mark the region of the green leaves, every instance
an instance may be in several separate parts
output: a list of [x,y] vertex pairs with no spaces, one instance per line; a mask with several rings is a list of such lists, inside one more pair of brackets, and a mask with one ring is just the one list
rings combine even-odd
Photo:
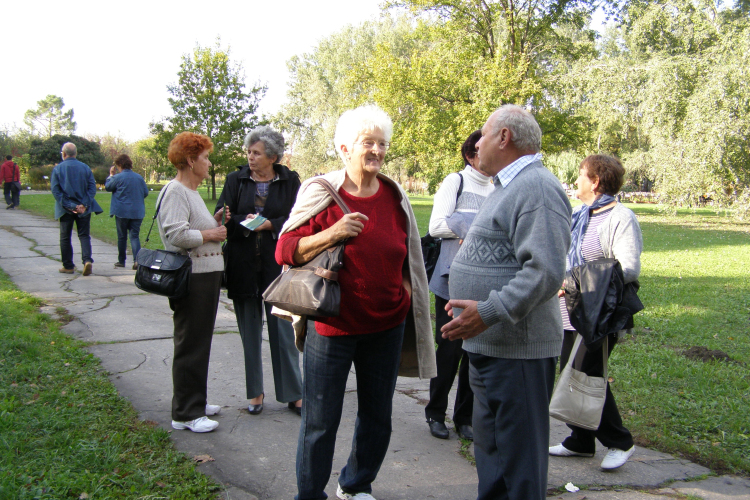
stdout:
[[37,108],[27,110],[24,117],[24,122],[29,128],[34,135],[38,131],[44,136],[51,138],[54,134],[72,134],[75,130],[77,125],[73,120],[74,113],[73,109],[63,112],[64,102],[62,98],[54,95],[47,95],[45,98],[37,102]]

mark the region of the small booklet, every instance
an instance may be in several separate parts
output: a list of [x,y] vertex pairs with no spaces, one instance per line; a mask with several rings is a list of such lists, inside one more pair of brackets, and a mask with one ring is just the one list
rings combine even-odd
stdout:
[[240,224],[249,230],[254,231],[266,221],[267,219],[261,215],[257,215],[254,219],[247,219],[241,222]]

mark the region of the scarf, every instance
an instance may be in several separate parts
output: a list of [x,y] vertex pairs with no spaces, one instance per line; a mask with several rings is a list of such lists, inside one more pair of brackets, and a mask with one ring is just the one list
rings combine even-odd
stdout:
[[567,271],[573,268],[584,264],[582,253],[582,246],[583,240],[589,221],[591,211],[609,204],[617,199],[609,194],[600,194],[591,205],[587,207],[585,205],[579,210],[573,212],[571,224],[571,245],[567,257]]

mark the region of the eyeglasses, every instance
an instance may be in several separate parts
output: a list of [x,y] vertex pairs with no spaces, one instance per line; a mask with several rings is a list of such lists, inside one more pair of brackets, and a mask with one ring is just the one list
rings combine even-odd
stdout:
[[379,142],[372,140],[364,140],[354,143],[359,144],[363,146],[363,148],[368,149],[373,149],[377,145],[379,149],[386,151],[390,146],[390,142],[384,141],[379,141]]

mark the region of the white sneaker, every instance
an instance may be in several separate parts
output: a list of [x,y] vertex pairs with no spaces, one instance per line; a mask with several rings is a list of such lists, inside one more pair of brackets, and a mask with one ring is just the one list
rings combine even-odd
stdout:
[[549,455],[553,456],[566,457],[570,457],[574,456],[581,457],[593,457],[595,453],[581,453],[570,450],[564,447],[562,443],[555,446],[549,447]]
[[625,451],[615,448],[610,448],[607,454],[601,464],[601,469],[610,470],[618,468],[625,464],[627,461],[633,454],[635,450],[635,446],[632,446],[629,450]]
[[203,433],[212,431],[218,427],[219,423],[204,416],[190,421],[181,422],[172,420],[172,427],[177,430],[189,429],[193,432],[199,433]]
[[371,494],[363,492],[352,494],[344,492],[340,485],[337,485],[337,489],[336,496],[341,500],[377,500]]
[[208,416],[218,415],[221,410],[221,406],[217,405],[206,404],[205,410],[205,414]]

